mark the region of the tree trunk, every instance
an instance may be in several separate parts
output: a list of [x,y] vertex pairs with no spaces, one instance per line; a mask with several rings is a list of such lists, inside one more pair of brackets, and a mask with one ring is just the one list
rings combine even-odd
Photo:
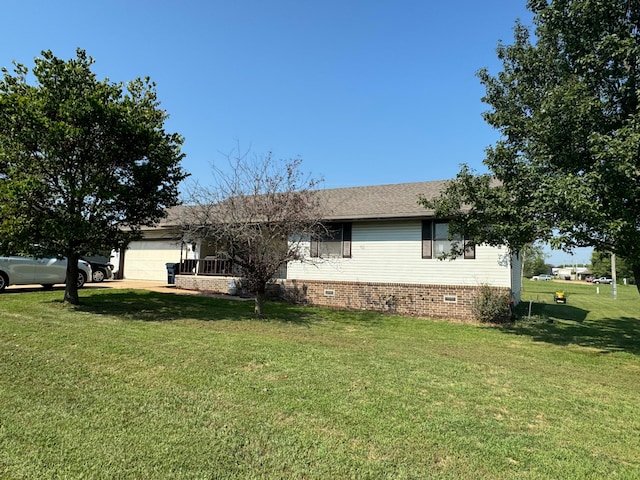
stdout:
[[262,288],[256,292],[255,303],[254,314],[256,318],[264,318],[264,307],[266,300],[266,288]]
[[125,264],[125,255],[127,248],[128,242],[123,242],[119,247],[118,251],[119,253],[118,260],[119,258],[117,277],[117,279],[124,279],[125,271],[124,272]]
[[79,255],[72,252],[68,252],[67,257],[66,280],[65,285],[64,302],[75,305],[80,304],[79,299],[77,281],[79,273],[78,266]]

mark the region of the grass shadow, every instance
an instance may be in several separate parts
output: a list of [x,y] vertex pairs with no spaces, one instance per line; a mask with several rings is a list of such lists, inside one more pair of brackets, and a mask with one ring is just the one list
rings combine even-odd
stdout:
[[[585,320],[583,316],[568,310],[566,316],[558,315],[549,320],[533,321],[521,320],[512,325],[502,328],[504,333],[527,336],[538,342],[543,342],[562,346],[575,345],[599,350],[603,354],[619,352],[624,352],[640,356],[640,319],[628,317],[616,318],[607,318],[595,320]],[[581,319],[576,320],[576,316]]]
[[[80,305],[74,307],[79,311],[99,315],[109,315],[127,320],[157,322],[186,320],[209,321],[239,321],[256,320],[254,313],[254,301],[245,299],[212,297],[206,294],[176,294],[134,289],[96,289],[89,295],[82,296]],[[309,326],[316,323],[328,321],[338,324],[365,324],[372,327],[396,321],[400,318],[373,311],[336,309],[307,305],[297,305],[280,301],[267,301],[265,307],[265,315],[259,321],[287,323]]]
[[[81,304],[75,307],[79,311],[99,315],[107,315],[135,321],[153,321],[158,322],[184,320],[215,321],[226,320],[238,321],[254,319],[254,301],[240,301],[236,299],[223,299],[199,294],[184,295],[143,290],[124,289],[97,291],[93,295],[82,296]],[[314,320],[313,312],[295,306],[273,302],[267,302],[264,321],[278,321],[302,324],[308,323]]]
[[532,302],[530,305],[529,302],[521,302],[516,309],[516,314],[518,318],[525,319],[530,317],[532,318],[548,320],[567,320],[582,323],[587,317],[589,311],[575,306],[565,304]]

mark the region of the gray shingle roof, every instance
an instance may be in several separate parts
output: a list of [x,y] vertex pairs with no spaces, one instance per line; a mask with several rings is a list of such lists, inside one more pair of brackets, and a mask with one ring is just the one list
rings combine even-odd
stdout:
[[[422,205],[418,204],[418,200],[421,195],[427,198],[435,198],[445,187],[447,180],[435,181],[342,188],[318,190],[326,212],[327,221],[350,221],[384,219],[396,219],[428,217],[433,215],[433,211],[425,209]],[[154,228],[166,228],[175,226],[180,224],[180,218],[184,218],[189,206],[178,206],[169,209],[167,217]]]
[[381,219],[427,217],[434,213],[417,203],[420,195],[429,198],[435,198],[444,188],[448,181],[430,181],[396,184],[343,188],[329,189],[319,191],[325,203],[328,220],[362,220]]

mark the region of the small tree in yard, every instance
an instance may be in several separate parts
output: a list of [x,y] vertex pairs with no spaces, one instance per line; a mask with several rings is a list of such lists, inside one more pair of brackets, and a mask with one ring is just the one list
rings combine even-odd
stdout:
[[92,59],[80,48],[75,59],[63,61],[47,50],[37,59],[32,72],[36,84],[28,84],[28,68],[16,63],[12,75],[5,67],[0,82],[0,250],[7,254],[54,255],[67,257],[67,269],[64,301],[75,305],[79,302],[77,285],[79,257],[111,249],[138,235],[141,226],[154,224],[164,216],[165,209],[176,204],[178,197],[177,186],[186,176],[180,166],[182,138],[178,134],[165,133],[163,126],[168,114],[159,108],[154,85],[148,78],[131,81],[125,90],[122,84],[98,80],[91,70]]
[[281,267],[291,261],[302,260],[305,256],[303,247],[309,238],[324,228],[321,221],[322,211],[320,200],[315,189],[319,181],[304,175],[300,170],[301,160],[295,159],[287,162],[274,160],[270,154],[261,158],[240,154],[239,149],[236,156],[228,155],[229,172],[213,168],[214,187],[209,188],[196,185],[191,190],[188,200],[191,206],[181,221],[185,238],[214,241],[219,255],[232,261],[249,292],[255,295],[255,315],[260,318],[263,314],[267,286]]

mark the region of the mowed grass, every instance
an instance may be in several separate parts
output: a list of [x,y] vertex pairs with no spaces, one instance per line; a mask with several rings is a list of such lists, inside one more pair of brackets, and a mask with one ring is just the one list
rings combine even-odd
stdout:
[[616,302],[587,290],[569,290],[568,306],[540,302],[556,285],[527,283],[525,294],[536,294],[544,315],[503,328],[267,303],[267,320],[252,320],[252,304],[197,296],[122,290],[84,290],[79,308],[62,305],[60,292],[6,292],[0,296],[0,478],[192,479],[398,479],[421,478],[456,479],[567,479],[640,478],[640,379],[639,295],[630,289]]
[[[532,327],[526,322],[520,322],[515,330],[531,335],[538,340],[561,345],[578,345],[600,349],[605,352],[622,351],[640,355],[640,296],[635,285],[617,285],[617,299],[612,298],[612,285],[597,285],[580,282],[537,282],[525,280],[521,304],[518,309],[522,319],[542,320],[542,323]],[[554,304],[554,293],[562,290],[568,299],[566,304]]]

